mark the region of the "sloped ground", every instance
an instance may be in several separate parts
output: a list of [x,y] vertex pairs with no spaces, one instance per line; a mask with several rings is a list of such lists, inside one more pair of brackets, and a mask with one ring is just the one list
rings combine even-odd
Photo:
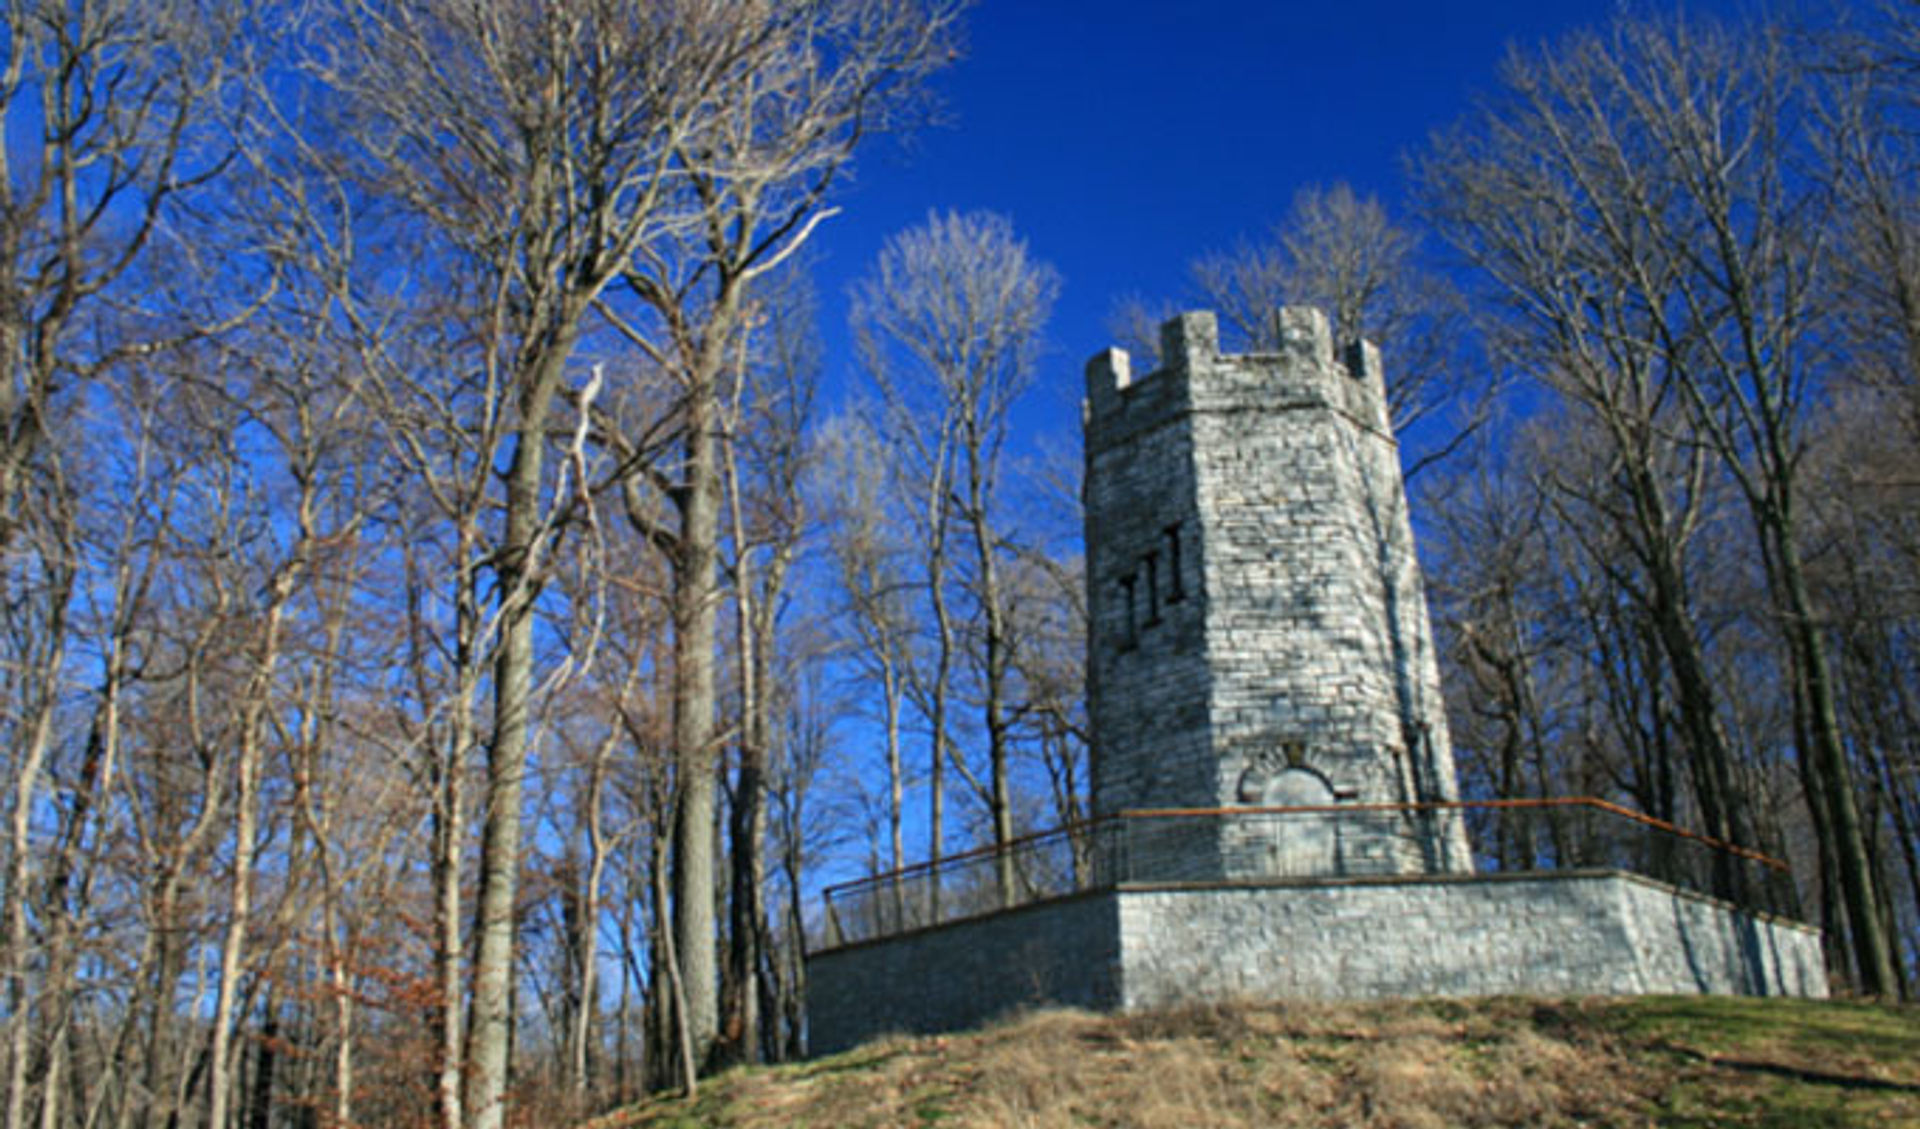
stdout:
[[883,1040],[831,1058],[787,1067],[735,1071],[703,1083],[696,1100],[658,1099],[593,1122],[587,1129],[684,1129],[688,1127],[1131,1127],[1370,1127],[1404,1129],[1493,1126],[1920,1126],[1920,1009],[1845,1003],[1686,997],[1633,999],[1440,1001],[1356,1005],[1292,1004],[1203,1007],[1120,1017],[1043,1011],[974,1034]]

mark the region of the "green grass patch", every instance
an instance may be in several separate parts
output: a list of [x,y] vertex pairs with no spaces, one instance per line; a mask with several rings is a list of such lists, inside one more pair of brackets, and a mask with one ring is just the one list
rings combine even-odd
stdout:
[[1771,1000],[1736,997],[1654,997],[1642,999],[1614,1001],[1610,1009],[1623,1033],[1680,1041],[1697,1048],[1724,1051],[1783,1046],[1807,1055],[1856,1054],[1891,1064],[1920,1062],[1920,1010],[1910,1006],[1886,1006],[1849,1001]]

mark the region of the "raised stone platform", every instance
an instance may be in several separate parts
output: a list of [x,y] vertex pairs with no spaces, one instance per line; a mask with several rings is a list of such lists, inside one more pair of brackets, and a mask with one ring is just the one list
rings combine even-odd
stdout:
[[1732,994],[1825,997],[1828,986],[1817,930],[1616,870],[1129,885],[1067,896],[981,917],[814,952],[809,958],[808,999],[810,1049],[827,1054],[889,1032],[927,1033],[971,1027],[1022,1007],[1056,1004],[1099,1009],[1136,1009],[1197,1000],[1502,995]]

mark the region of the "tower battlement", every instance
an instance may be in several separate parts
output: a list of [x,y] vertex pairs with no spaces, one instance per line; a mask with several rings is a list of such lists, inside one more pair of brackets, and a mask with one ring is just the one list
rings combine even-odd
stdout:
[[1273,312],[1280,349],[1272,352],[1222,353],[1215,314],[1190,311],[1167,321],[1160,327],[1160,368],[1137,375],[1128,351],[1110,347],[1087,361],[1085,413],[1089,443],[1114,442],[1194,408],[1257,407],[1264,411],[1323,407],[1338,410],[1363,428],[1391,440],[1380,350],[1364,340],[1344,349],[1336,348],[1330,324],[1322,312],[1312,307],[1284,307]]

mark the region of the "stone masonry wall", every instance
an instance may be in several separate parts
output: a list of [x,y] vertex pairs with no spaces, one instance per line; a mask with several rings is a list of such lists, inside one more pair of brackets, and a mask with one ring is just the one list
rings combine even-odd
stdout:
[[1534,875],[1123,891],[1119,896],[1124,958],[1123,1006],[1152,1007],[1200,998],[1369,998],[1434,995],[1734,993],[1825,997],[1827,985],[1817,931],[1794,923],[1762,918],[1616,871]]
[[1088,703],[1094,740],[1094,812],[1105,813],[1148,807],[1211,807],[1216,801],[1217,760],[1209,738],[1207,706],[1211,682],[1204,642],[1205,570],[1193,476],[1194,454],[1186,384],[1161,372],[1133,381],[1125,352],[1111,350],[1089,363],[1085,515],[1090,618]]
[[1620,890],[1629,944],[1640,957],[1644,993],[1710,991],[1714,993],[1825,998],[1830,991],[1818,931],[1807,925],[1728,912],[1722,904],[1708,899],[1678,895],[1649,880],[1621,881]]
[[[1096,743],[1094,810],[1452,800],[1458,793],[1396,448],[1388,425],[1378,353],[1365,345],[1336,362],[1328,323],[1316,310],[1279,310],[1283,350],[1272,354],[1222,355],[1211,314],[1186,314],[1163,327],[1163,369],[1133,380],[1125,353],[1109,350],[1088,365],[1086,512],[1090,609],[1090,706]],[[1352,835],[1334,866],[1348,873],[1457,871],[1471,865],[1457,816],[1387,824],[1368,841]],[[1254,861],[1277,856],[1259,845],[1224,841],[1212,861],[1195,859],[1220,875],[1258,877]]]
[[889,1032],[927,1033],[973,1027],[1019,1008],[1049,1004],[1101,1009],[1142,1009],[1204,1000],[1339,999],[1442,995],[1743,994],[1824,998],[1829,992],[1816,929],[1756,916],[1619,871],[1553,874],[1409,877],[1400,879],[1127,887],[1090,893],[902,936],[813,953],[809,958],[808,1007],[811,1053],[831,1053]]
[[1115,898],[1110,891],[1057,900],[880,940],[812,953],[808,958],[807,997],[809,1053],[830,1054],[887,1032],[928,1033],[973,1027],[1020,1007],[1047,1004],[1110,1010],[1118,1004],[1119,931]]

